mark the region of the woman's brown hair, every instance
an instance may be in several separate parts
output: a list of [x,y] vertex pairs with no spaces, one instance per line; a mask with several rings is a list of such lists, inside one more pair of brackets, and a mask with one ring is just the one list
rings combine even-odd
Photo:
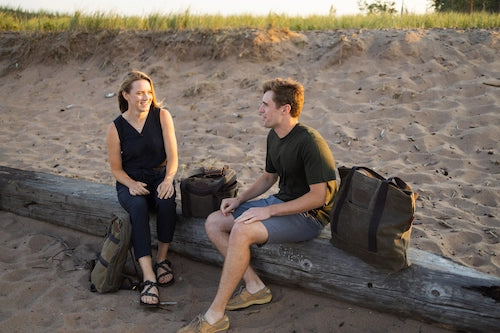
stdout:
[[123,92],[130,93],[132,83],[138,80],[145,80],[149,82],[151,87],[152,97],[152,106],[156,108],[162,107],[157,101],[153,83],[152,79],[146,74],[142,72],[138,71],[132,71],[127,73],[124,78],[119,90],[118,95],[119,106],[121,113],[123,113],[128,110],[128,102],[123,96]]

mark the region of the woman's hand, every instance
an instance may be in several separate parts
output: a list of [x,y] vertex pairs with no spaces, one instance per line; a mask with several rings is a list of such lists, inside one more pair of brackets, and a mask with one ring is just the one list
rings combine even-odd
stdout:
[[147,184],[139,181],[134,181],[130,187],[129,188],[129,193],[134,196],[139,195],[146,195],[150,193],[147,189]]
[[158,198],[163,199],[169,198],[173,196],[174,192],[174,187],[173,182],[166,180],[165,180],[161,183],[160,183],[157,189]]

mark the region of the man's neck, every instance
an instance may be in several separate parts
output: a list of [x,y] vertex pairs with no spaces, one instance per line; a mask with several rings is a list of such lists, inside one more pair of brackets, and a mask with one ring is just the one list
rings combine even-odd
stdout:
[[278,127],[274,128],[273,128],[276,133],[280,139],[283,138],[290,133],[292,129],[296,126],[298,122],[298,118],[291,118],[287,121],[281,123]]

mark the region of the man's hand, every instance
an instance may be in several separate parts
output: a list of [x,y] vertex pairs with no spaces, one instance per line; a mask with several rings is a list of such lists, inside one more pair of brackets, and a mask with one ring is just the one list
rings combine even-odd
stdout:
[[240,202],[238,198],[226,198],[222,200],[221,204],[220,209],[223,215],[226,216],[233,212],[240,204]]
[[247,210],[236,219],[235,218],[235,223],[242,223],[247,224],[251,223],[265,220],[271,217],[270,209],[270,205],[265,207],[253,207]]

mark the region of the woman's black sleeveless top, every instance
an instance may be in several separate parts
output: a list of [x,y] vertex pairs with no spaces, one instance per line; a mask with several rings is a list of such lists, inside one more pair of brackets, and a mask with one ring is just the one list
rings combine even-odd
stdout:
[[157,173],[158,169],[166,160],[166,156],[160,119],[160,108],[151,107],[141,133],[140,133],[120,115],[114,121],[119,136],[121,148],[122,166],[124,170],[129,176],[133,178],[150,175]]

